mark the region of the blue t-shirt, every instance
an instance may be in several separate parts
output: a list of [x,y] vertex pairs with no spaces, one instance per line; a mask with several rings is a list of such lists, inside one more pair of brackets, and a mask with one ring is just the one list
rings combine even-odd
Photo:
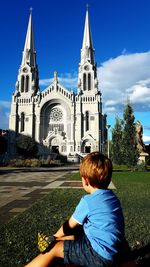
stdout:
[[72,216],[79,224],[83,225],[84,231],[91,244],[92,248],[100,255],[105,258],[109,260],[113,260],[118,251],[119,246],[124,236],[124,220],[122,210],[118,199],[112,190],[98,189],[91,194],[82,197],[74,212]]

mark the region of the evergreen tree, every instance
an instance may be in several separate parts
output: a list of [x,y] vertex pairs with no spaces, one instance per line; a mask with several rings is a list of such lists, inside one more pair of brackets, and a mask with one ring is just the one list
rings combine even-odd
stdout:
[[123,163],[127,165],[128,166],[135,166],[137,163],[139,154],[138,151],[137,146],[136,129],[134,121],[135,119],[133,112],[133,110],[129,102],[125,105],[123,117],[124,119],[124,126],[122,142],[122,151]]
[[122,121],[118,118],[116,118],[116,122],[114,127],[112,131],[112,157],[113,161],[115,164],[119,164],[119,165],[123,163],[122,154],[122,134],[123,136]]

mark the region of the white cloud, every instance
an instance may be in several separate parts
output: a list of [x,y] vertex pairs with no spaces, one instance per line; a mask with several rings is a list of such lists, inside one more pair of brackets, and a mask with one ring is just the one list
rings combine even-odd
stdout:
[[126,54],[126,49],[124,49],[121,55],[115,58],[112,58],[102,63],[102,65],[98,69],[98,77],[100,86],[102,93],[103,108],[103,112],[107,113],[109,122],[109,117],[114,117],[122,115],[124,105],[127,99],[129,99],[137,115],[142,114],[141,118],[141,122],[144,126],[144,131],[143,140],[146,144],[150,142],[150,128],[149,124],[148,119],[150,115],[150,52],[130,54]]
[[143,140],[146,144],[147,142],[150,143],[150,136],[143,135]]
[[112,58],[104,62],[98,69],[98,77],[100,86],[103,96],[103,102],[104,112],[109,113],[110,111],[119,112],[128,97],[134,106],[135,111],[150,111],[150,56],[150,52],[144,52],[146,53],[123,54],[115,58]]
[[40,79],[39,81],[39,85],[42,86],[46,86],[50,85],[53,81],[53,79],[51,78],[49,79]]
[[133,104],[136,103],[144,103],[147,107],[149,110],[150,96],[150,79],[144,81],[140,81],[135,85],[133,85],[130,89],[129,94],[130,92],[130,99]]

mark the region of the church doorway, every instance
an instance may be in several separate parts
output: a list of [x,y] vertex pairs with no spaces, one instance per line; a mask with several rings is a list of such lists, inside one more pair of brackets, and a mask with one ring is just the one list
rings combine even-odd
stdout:
[[91,151],[91,146],[85,146],[85,153],[90,153]]
[[59,146],[52,146],[52,152],[58,154],[59,154]]

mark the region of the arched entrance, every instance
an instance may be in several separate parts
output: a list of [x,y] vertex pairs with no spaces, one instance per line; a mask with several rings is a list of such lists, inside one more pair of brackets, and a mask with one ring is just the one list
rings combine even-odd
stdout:
[[65,155],[69,152],[68,145],[70,139],[71,141],[71,137],[73,134],[72,130],[71,111],[69,105],[61,99],[53,99],[48,101],[42,106],[40,116],[40,132],[39,134],[40,138],[40,142],[49,149],[50,153],[55,153],[63,155]]
[[58,154],[59,154],[60,150],[60,141],[58,137],[55,137],[51,139],[49,143],[49,146],[52,152]]
[[86,154],[90,153],[94,150],[94,146],[93,141],[92,139],[86,139],[84,140],[83,141],[83,142],[81,146],[81,151],[82,153],[86,153]]

